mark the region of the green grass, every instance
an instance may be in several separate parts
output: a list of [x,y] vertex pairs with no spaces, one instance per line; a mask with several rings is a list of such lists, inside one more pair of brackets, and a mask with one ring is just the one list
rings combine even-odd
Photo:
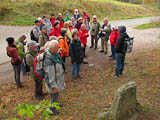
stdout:
[[160,28],[160,22],[151,22],[153,23],[144,24],[137,26],[136,29],[143,29],[156,28]]
[[118,5],[128,6],[135,7],[140,7],[140,5],[136,4],[132,4],[118,1],[114,0],[93,0],[91,1],[96,1],[103,2],[110,3]]
[[107,0],[107,2],[103,2],[104,0],[99,1],[99,2],[95,0],[48,0],[23,0],[15,2],[11,2],[8,0],[1,0],[0,9],[0,24],[11,25],[21,25],[26,26],[35,24],[34,23],[34,21],[37,17],[45,15],[48,17],[53,12],[56,16],[59,12],[63,13],[64,18],[66,13],[69,13],[71,17],[74,13],[74,9],[78,8],[82,16],[83,11],[87,11],[87,12],[91,17],[95,14],[97,15],[99,20],[101,20],[105,17],[109,18],[111,20],[115,20],[128,19],[140,17],[150,16],[154,16],[158,14],[157,10],[152,8],[148,8],[147,13],[145,8],[142,6],[133,4],[125,3],[113,0]]

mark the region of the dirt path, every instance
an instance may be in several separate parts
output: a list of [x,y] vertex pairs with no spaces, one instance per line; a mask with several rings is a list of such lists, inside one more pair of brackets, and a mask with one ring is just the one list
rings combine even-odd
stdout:
[[[128,34],[135,37],[133,52],[132,53],[128,55],[128,57],[133,56],[137,53],[137,52],[150,50],[155,48],[159,48],[160,44],[160,39],[158,39],[158,35],[160,34],[160,29],[157,28],[144,30],[136,30],[132,28],[128,27],[130,28],[127,28]],[[87,48],[87,53],[88,57],[87,61],[91,64],[93,64],[97,67],[95,68],[101,69],[105,66],[102,65],[107,62],[106,61],[110,62],[108,56],[109,55],[111,54],[110,49],[110,44],[109,47],[109,52],[108,54],[108,55],[103,55],[104,54],[99,53],[98,50],[96,51],[92,49]],[[0,82],[3,83],[10,82],[14,82],[13,78],[13,74],[12,67],[10,63],[7,63],[0,65]],[[99,41],[99,50],[100,48],[100,39]],[[88,47],[90,43],[88,41]]]

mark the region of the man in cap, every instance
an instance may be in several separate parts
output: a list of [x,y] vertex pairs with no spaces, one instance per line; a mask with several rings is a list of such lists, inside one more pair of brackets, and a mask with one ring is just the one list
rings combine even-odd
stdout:
[[34,80],[35,84],[35,98],[39,100],[42,100],[43,99],[42,88],[42,80],[41,80],[38,78],[37,77],[34,72],[34,60],[35,58],[38,54],[37,50],[38,46],[38,44],[34,41],[29,41],[27,45],[28,48],[28,52],[26,54],[26,60],[27,64],[30,68],[30,75],[33,80]]
[[91,32],[90,30],[91,38],[91,47],[89,48],[93,48],[95,44],[95,49],[97,49],[97,45],[98,41],[97,37],[99,33],[100,28],[100,24],[97,20],[97,16],[95,14],[93,17],[93,23],[92,21],[90,27],[91,25]]
[[40,21],[40,28],[39,26],[41,33],[42,31],[42,29],[45,25],[43,22],[42,18],[40,17],[39,16],[37,20]]
[[54,36],[59,37],[60,33],[60,25],[59,21],[57,21],[54,23],[54,27],[52,29],[51,34],[50,32],[49,37],[52,36]]
[[42,29],[42,33],[39,34],[39,39],[38,44],[39,42],[40,47],[44,47],[44,46],[49,39],[48,34],[48,30],[46,26],[45,25]]
[[39,34],[41,31],[40,30],[40,26],[41,24],[39,20],[35,20],[35,25],[31,32],[31,40],[36,41],[38,43]]
[[71,19],[68,13],[66,15],[65,22],[70,21],[71,21]]
[[49,33],[50,33],[52,29],[52,25],[50,21],[51,20],[48,20],[46,16],[43,16],[42,18],[43,22],[47,28],[48,32]]
[[104,18],[104,25],[103,23],[102,27],[100,31],[102,32],[101,41],[101,47],[102,47],[100,52],[104,52],[104,54],[107,54],[108,50],[108,43],[109,37],[111,33],[111,26],[108,22],[108,19],[106,18]]

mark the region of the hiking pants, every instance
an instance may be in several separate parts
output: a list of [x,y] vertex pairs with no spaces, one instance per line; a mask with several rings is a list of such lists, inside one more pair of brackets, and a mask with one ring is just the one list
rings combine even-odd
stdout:
[[101,50],[107,52],[108,52],[108,41],[105,37],[101,37]]
[[42,95],[42,80],[41,80],[37,78],[35,80],[34,78],[35,84],[35,97],[43,96]]
[[20,80],[21,66],[21,64],[17,65],[12,65],[14,70],[14,75],[15,81],[18,87],[19,86],[21,85]]
[[95,44],[95,48],[97,48],[98,38],[97,40],[97,35],[93,35],[95,36],[91,35],[91,45],[93,48]]

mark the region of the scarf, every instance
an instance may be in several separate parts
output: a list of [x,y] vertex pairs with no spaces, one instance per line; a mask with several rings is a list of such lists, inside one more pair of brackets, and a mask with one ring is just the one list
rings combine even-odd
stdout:
[[48,50],[52,57],[53,57],[54,61],[55,62],[60,64],[64,63],[63,62],[59,54],[57,53],[58,54],[54,54],[49,50]]

